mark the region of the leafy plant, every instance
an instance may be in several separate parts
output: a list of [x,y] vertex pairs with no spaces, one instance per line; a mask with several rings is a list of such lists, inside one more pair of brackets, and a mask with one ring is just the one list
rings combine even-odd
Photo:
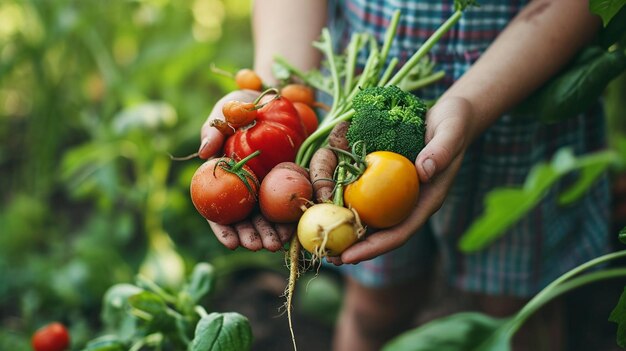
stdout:
[[111,287],[104,296],[102,319],[109,333],[101,336],[87,343],[84,351],[140,350],[150,349],[161,350],[165,349],[180,350],[186,349],[194,351],[219,350],[249,350],[252,343],[252,333],[247,318],[237,313],[207,313],[200,303],[215,290],[215,272],[212,266],[206,263],[198,263],[185,282],[178,290],[169,290],[142,276],[138,275],[136,284],[118,284]]
[[[475,312],[464,312],[437,319],[397,337],[384,346],[383,351],[413,351],[430,350],[453,351],[504,351],[511,350],[511,340],[515,334],[531,315],[549,302],[561,295],[580,287],[594,282],[626,276],[626,267],[610,268],[605,268],[588,272],[593,268],[605,263],[622,259],[626,256],[626,249],[593,259],[567,272],[552,282],[531,299],[521,310],[511,317],[499,319]],[[620,343],[623,343],[626,337],[624,333],[624,326],[626,322],[626,313],[623,309],[625,303],[620,299],[619,312],[614,311],[611,318],[620,321]],[[623,294],[622,299],[626,299]]]
[[518,221],[540,202],[552,185],[564,177],[573,173],[578,172],[576,182],[558,196],[558,200],[561,205],[566,205],[577,201],[596,180],[601,175],[609,169],[622,169],[626,163],[626,139],[621,139],[620,147],[616,150],[606,150],[576,157],[568,147],[558,151],[550,162],[536,165],[532,168],[523,185],[518,187],[499,188],[491,191],[485,196],[485,208],[483,214],[474,220],[474,221],[462,236],[459,242],[459,247],[462,251],[471,252],[481,250],[506,233],[504,232]]

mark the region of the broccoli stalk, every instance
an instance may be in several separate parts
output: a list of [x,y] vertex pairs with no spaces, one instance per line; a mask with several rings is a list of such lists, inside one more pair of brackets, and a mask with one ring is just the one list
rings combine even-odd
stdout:
[[398,153],[413,161],[424,145],[426,104],[413,94],[412,94],[393,85],[384,87],[371,87],[363,89],[353,98],[353,109],[355,113],[352,117],[351,123],[346,135],[351,146],[360,141],[364,142],[368,152],[385,150]]

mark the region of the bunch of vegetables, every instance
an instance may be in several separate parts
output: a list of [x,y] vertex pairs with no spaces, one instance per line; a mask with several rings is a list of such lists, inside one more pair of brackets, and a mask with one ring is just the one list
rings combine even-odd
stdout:
[[[199,168],[191,181],[191,197],[198,211],[209,220],[221,224],[231,225],[251,216],[257,206],[265,218],[274,223],[297,223],[297,235],[292,236],[288,253],[290,274],[286,293],[288,318],[292,335],[290,308],[299,268],[302,246],[313,256],[313,260],[326,256],[339,255],[365,233],[365,227],[384,228],[393,226],[404,220],[415,206],[419,192],[418,176],[413,162],[424,143],[426,104],[408,91],[427,85],[442,77],[442,72],[432,72],[433,65],[425,56],[435,43],[461,18],[462,11],[474,1],[456,1],[454,14],[399,68],[399,59],[388,57],[400,18],[399,10],[393,14],[381,47],[370,34],[360,33],[354,35],[344,53],[336,55],[329,31],[324,28],[319,42],[312,43],[325,55],[324,65],[330,74],[323,74],[317,70],[303,73],[280,57],[276,58],[274,73],[283,82],[280,87],[260,92],[264,85],[258,80],[248,87],[238,82],[239,87],[257,90],[261,95],[253,102],[230,101],[223,106],[224,121],[214,121],[213,125],[225,136],[224,157],[210,160]],[[333,102],[318,123],[312,108],[321,106],[315,100],[313,89],[331,95]],[[363,49],[370,53],[363,68],[357,70],[357,57]],[[296,78],[301,84],[292,83]]]

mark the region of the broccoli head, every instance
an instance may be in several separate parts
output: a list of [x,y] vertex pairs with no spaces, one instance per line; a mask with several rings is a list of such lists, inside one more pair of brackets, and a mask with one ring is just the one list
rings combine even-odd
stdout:
[[426,104],[416,96],[395,86],[387,86],[385,87],[368,87],[356,94],[352,102],[353,108],[355,112],[346,136],[351,146],[358,141],[365,142],[368,152],[379,151],[390,151],[398,153],[413,161],[424,146]]

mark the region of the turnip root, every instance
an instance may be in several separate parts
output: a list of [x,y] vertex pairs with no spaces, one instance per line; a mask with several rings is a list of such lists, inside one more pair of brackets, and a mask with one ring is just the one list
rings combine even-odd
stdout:
[[297,233],[300,244],[316,258],[339,255],[346,249],[359,239],[364,234],[364,229],[355,211],[344,207],[329,203],[323,203],[314,205],[306,210],[300,219],[297,229]]

